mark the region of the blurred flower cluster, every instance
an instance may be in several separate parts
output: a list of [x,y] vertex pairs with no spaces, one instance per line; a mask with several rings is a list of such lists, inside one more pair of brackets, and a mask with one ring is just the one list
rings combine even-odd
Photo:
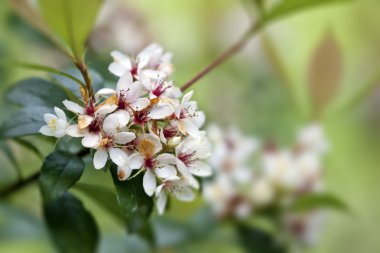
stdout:
[[222,219],[231,218],[244,219],[261,214],[277,212],[282,229],[296,238],[303,244],[314,244],[324,218],[324,214],[318,211],[313,210],[306,212],[296,212],[290,208],[301,198],[308,195],[323,192],[324,188],[322,173],[322,157],[329,148],[321,126],[317,125],[310,125],[298,132],[298,136],[291,148],[279,148],[277,144],[272,142],[260,144],[258,140],[244,136],[236,129],[222,130],[217,126],[213,125],[208,130],[213,146],[213,154],[210,158],[210,163],[214,169],[215,179],[205,184],[204,195],[211,205],[216,215]]
[[[196,102],[191,100],[192,92],[184,94],[168,78],[173,71],[170,53],[165,53],[161,46],[152,43],[133,59],[117,51],[111,53],[114,60],[109,66],[109,70],[119,78],[115,89],[111,88],[100,89],[93,98],[88,98],[87,94],[82,94],[82,104],[67,100],[63,101],[64,107],[75,115],[68,123],[66,113],[59,108],[55,107],[56,115],[50,114],[44,114],[46,125],[39,130],[42,134],[59,138],[67,135],[71,137],[82,138],[81,142],[84,147],[94,149],[93,166],[97,169],[105,168],[109,157],[112,162],[118,166],[118,180],[126,180],[140,173],[144,173],[143,184],[146,195],[157,197],[157,207],[160,214],[164,212],[167,200],[167,196],[170,192],[178,199],[184,201],[192,201],[195,196],[193,190],[199,188],[199,183],[194,176],[205,177],[211,175],[211,169],[205,162],[211,152],[205,132],[200,130],[205,120],[204,113],[198,110]],[[69,124],[72,120],[76,124]]]

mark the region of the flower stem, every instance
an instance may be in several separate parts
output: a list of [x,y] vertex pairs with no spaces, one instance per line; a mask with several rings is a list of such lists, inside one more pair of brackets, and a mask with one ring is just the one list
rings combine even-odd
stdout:
[[81,73],[84,79],[87,92],[88,92],[88,98],[91,99],[93,100],[91,101],[95,101],[94,97],[94,93],[93,91],[91,78],[87,65],[81,60],[77,60],[79,61],[75,61],[75,64],[78,69]]
[[238,41],[223,53],[216,58],[212,63],[207,66],[190,80],[184,84],[181,88],[182,92],[183,91],[187,89],[207,74],[212,70],[220,65],[242,49],[252,37],[254,35],[259,31],[261,27],[260,23],[256,23],[251,26],[243,35]]

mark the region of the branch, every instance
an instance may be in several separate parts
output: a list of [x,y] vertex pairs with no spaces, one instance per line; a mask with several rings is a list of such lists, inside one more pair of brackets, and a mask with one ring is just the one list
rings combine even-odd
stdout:
[[228,49],[218,57],[210,64],[207,66],[195,76],[181,87],[182,92],[183,91],[187,89],[192,85],[202,78],[204,76],[209,73],[209,72],[223,63],[236,53],[243,49],[244,47],[247,43],[252,37],[254,35],[259,31],[261,27],[260,23],[256,23],[251,26],[235,44]]
[[13,193],[19,190],[20,190],[26,186],[27,186],[32,183],[38,179],[40,175],[40,171],[38,171],[26,178],[22,180],[21,180],[14,184],[6,188],[0,192],[0,199],[4,198]]

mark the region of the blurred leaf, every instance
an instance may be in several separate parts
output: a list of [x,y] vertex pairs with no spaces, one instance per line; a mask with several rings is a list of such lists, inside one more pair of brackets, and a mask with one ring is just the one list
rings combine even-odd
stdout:
[[315,193],[317,194],[312,194],[306,195],[297,199],[297,200],[291,207],[292,210],[299,211],[306,211],[315,209],[324,208],[335,209],[341,211],[348,211],[349,209],[347,205],[342,200],[335,196],[331,194],[327,193]]
[[339,46],[331,33],[327,33],[315,50],[310,61],[308,77],[309,89],[313,107],[313,114],[318,117],[335,97],[339,88],[339,84],[341,79],[343,66],[342,57]]
[[236,225],[238,233],[239,239],[242,245],[247,253],[283,253],[288,252],[286,248],[277,241],[274,236],[258,229],[254,228],[242,223]]
[[84,193],[95,200],[98,203],[117,218],[118,218],[123,221],[124,217],[122,213],[119,205],[117,201],[117,197],[115,193],[109,189],[100,186],[80,183],[77,183],[74,188]]
[[70,153],[71,154],[77,154],[84,150],[85,149],[82,144],[80,138],[73,138],[69,136],[65,136],[63,137],[58,139],[58,140],[55,147],[56,149],[57,150]]
[[7,142],[5,141],[0,141],[0,147],[1,149],[4,153],[8,159],[12,164],[16,170],[16,172],[19,180],[20,178],[21,180],[21,168],[18,163],[16,158],[13,153],[11,148]]
[[53,151],[45,160],[42,167],[40,179],[39,179],[41,191],[45,201],[49,201],[60,196],[64,193],[74,184],[79,180],[83,172],[85,165],[81,159],[78,156],[67,153],[60,151]]
[[53,201],[44,204],[44,214],[47,226],[50,232],[52,238],[59,251],[63,253],[92,253],[96,252],[97,244],[98,246],[99,234],[98,229],[94,219],[88,211],[84,208],[82,203],[72,195],[68,193],[66,193]]
[[17,83],[9,89],[7,95],[7,99],[12,102],[19,105],[24,106],[42,106],[50,108],[54,108],[54,106],[62,107],[62,101],[68,98],[68,97],[64,90],[53,83],[41,78],[29,78],[21,81]]
[[[77,85],[75,81],[67,77],[61,75],[53,74],[51,75],[56,82],[65,87],[73,93],[74,93],[76,97],[81,98],[80,90]],[[92,79],[91,79],[94,92],[98,91],[99,89],[104,87],[104,81],[102,77],[99,73],[94,70],[90,69],[90,74]],[[83,76],[82,75],[79,70],[74,68],[69,68],[71,69],[67,69],[66,73],[76,78],[82,82],[84,82]]]
[[124,219],[130,232],[144,232],[148,225],[148,221],[153,209],[153,202],[152,198],[147,195],[144,190],[142,181],[143,177],[142,173],[137,176],[125,181],[119,181],[117,174],[117,166],[112,165],[110,169],[116,190],[118,202],[121,207]]
[[81,58],[84,52],[85,44],[87,38],[94,24],[97,14],[103,0],[40,0],[40,5],[44,18],[51,29],[58,34],[61,38],[71,49],[76,59]]
[[267,24],[274,21],[292,14],[305,10],[320,6],[326,4],[352,2],[352,0],[283,0],[266,13],[261,21],[261,24]]
[[20,138],[14,138],[13,141],[14,141],[18,144],[31,151],[37,156],[42,159],[44,156],[35,145],[27,140]]
[[3,123],[0,128],[0,138],[7,138],[18,137],[27,135],[38,134],[40,129],[45,123],[43,115],[46,113],[53,113],[52,108],[41,106],[28,106],[30,107],[23,108],[11,114]]

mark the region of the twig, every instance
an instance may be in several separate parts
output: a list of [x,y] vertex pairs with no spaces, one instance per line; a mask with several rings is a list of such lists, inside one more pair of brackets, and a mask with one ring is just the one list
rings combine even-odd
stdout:
[[40,175],[40,171],[38,171],[26,178],[22,180],[21,180],[14,184],[8,187],[1,191],[0,192],[0,199],[4,198],[13,193],[19,190],[32,183],[38,179]]
[[261,26],[259,23],[256,23],[251,26],[246,33],[244,33],[242,37],[232,46],[223,53],[218,57],[210,64],[207,66],[195,76],[181,87],[182,92],[183,91],[187,89],[192,85],[195,83],[212,70],[223,63],[233,55],[241,50],[251,38],[254,34],[260,30]]

